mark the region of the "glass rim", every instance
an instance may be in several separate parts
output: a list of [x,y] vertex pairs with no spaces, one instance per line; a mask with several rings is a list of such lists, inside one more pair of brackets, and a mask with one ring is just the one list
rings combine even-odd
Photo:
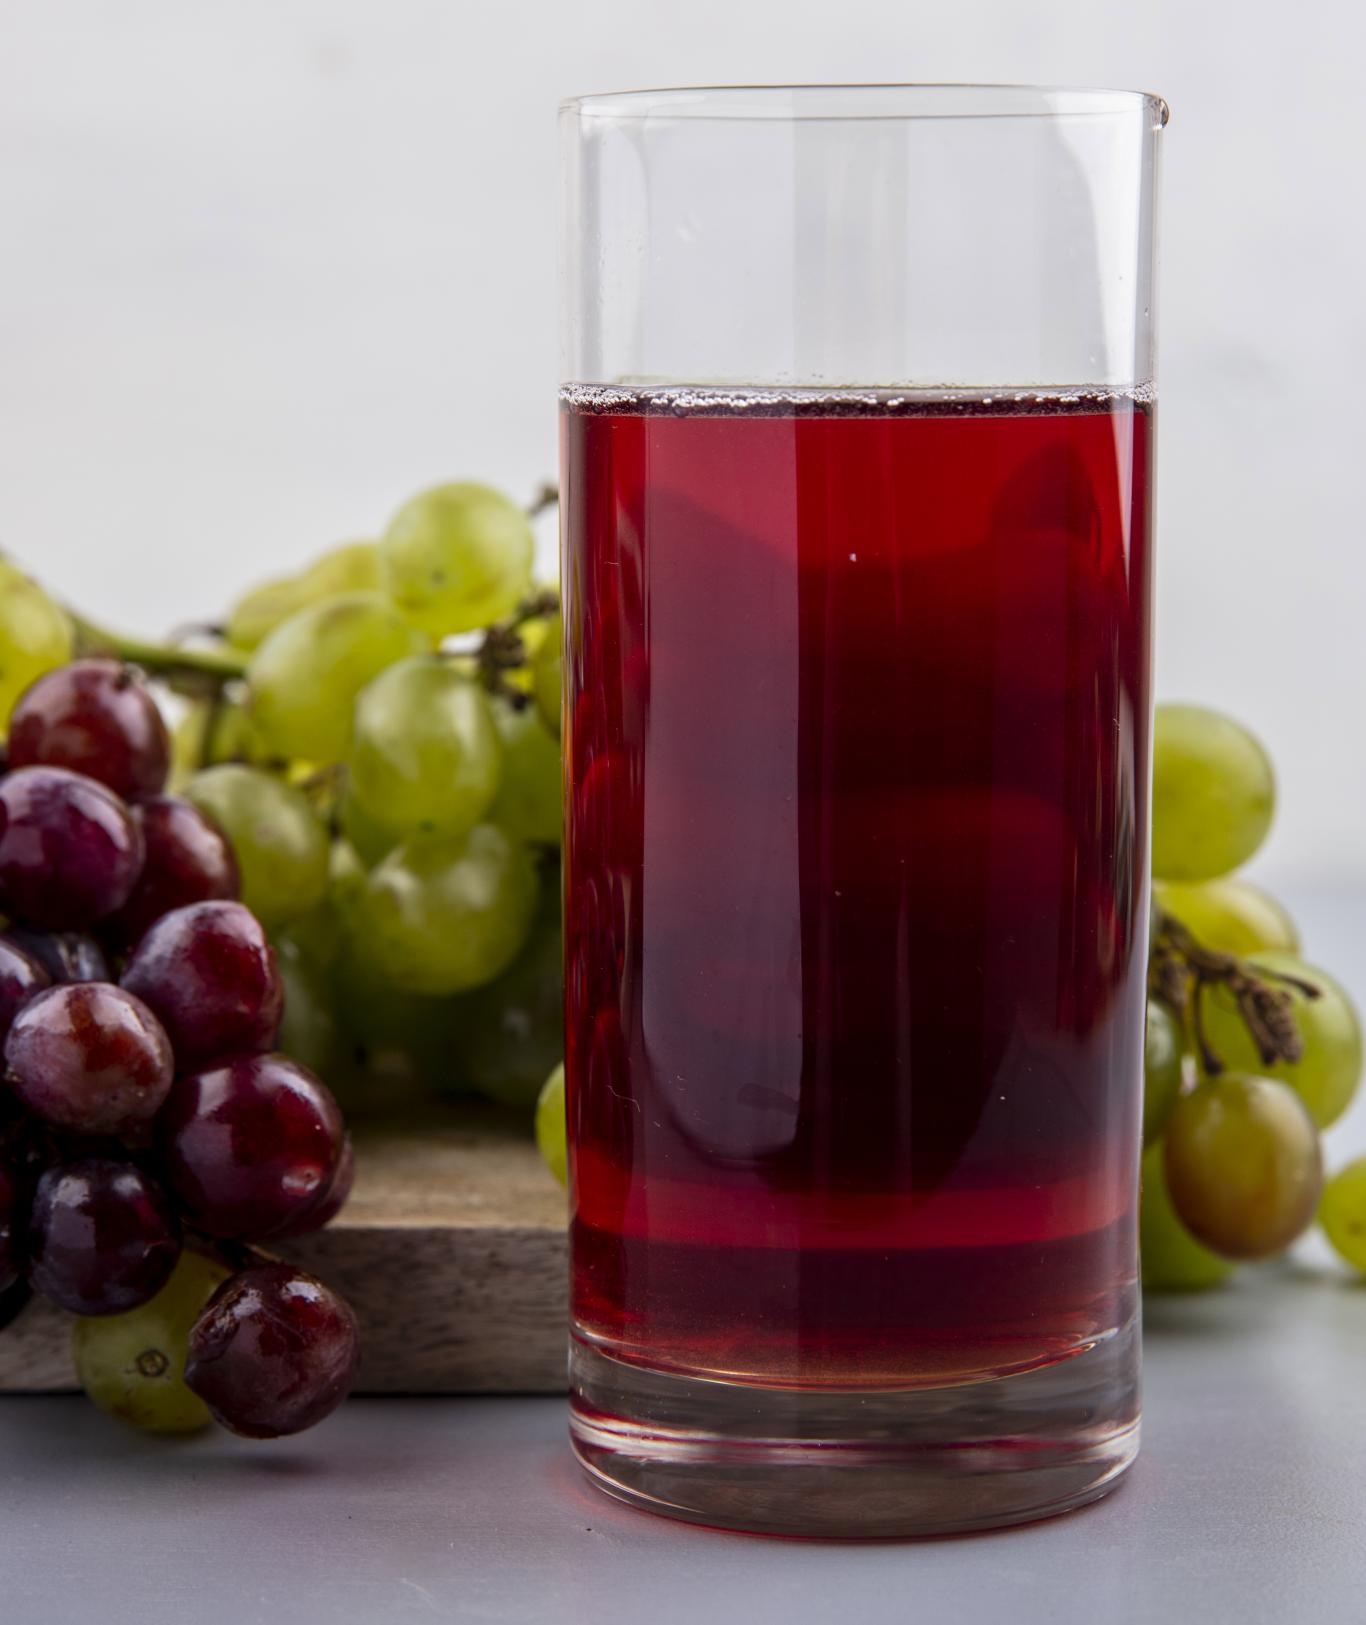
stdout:
[[663,87],[583,95],[560,101],[560,115],[584,119],[630,122],[648,119],[815,122],[829,120],[903,121],[936,119],[1118,117],[1147,108],[1156,129],[1166,126],[1170,115],[1167,101],[1157,94],[1132,90],[1030,84],[873,82],[833,84],[773,84]]

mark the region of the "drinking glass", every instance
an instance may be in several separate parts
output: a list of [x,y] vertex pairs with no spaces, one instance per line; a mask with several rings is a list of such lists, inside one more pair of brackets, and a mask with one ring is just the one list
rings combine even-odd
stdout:
[[1139,1311],[1136,1236],[1147,939],[1154,201],[1162,101],[1131,92],[929,85],[671,90],[587,97],[564,105],[562,454],[567,1075],[572,1227],[572,1440],[592,1479],[621,1499],[682,1518],[761,1532],[879,1536],[964,1530],[1034,1518],[1090,1501],[1117,1482],[1139,1445]]

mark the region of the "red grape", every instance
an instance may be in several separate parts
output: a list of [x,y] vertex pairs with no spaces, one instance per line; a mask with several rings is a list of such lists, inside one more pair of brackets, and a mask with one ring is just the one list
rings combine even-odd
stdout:
[[37,960],[12,941],[0,937],[0,1040],[7,1033],[17,1014],[34,995],[51,985],[51,977]]
[[168,1279],[179,1257],[181,1244],[177,1222],[163,1192],[150,1177],[131,1164],[91,1157],[49,1169],[37,1183],[29,1229],[29,1279],[36,1290],[60,1307],[81,1315],[112,1315],[135,1307],[155,1295]]
[[26,767],[0,780],[0,907],[28,925],[55,930],[85,929],[112,913],[128,900],[143,862],[142,838],[124,803],[100,783],[62,768]]
[[159,1119],[163,1165],[169,1182],[193,1224],[214,1237],[260,1241],[294,1224],[330,1191],[342,1160],[345,1135],[340,1111],[325,1084],[282,1054],[239,1056],[175,1081]]
[[74,932],[40,932],[12,926],[0,940],[11,942],[39,963],[50,979],[57,983],[107,981],[111,980],[109,963],[99,943],[90,935]]
[[283,992],[274,954],[263,928],[252,913],[236,901],[209,901],[177,909],[163,916],[143,935],[127,964],[120,982],[154,1010],[169,1035],[179,1068],[186,1069],[226,1055],[267,1049],[275,1041],[283,1006]]
[[313,1233],[326,1227],[340,1213],[350,1196],[354,1181],[355,1165],[354,1150],[350,1136],[346,1134],[336,1170],[330,1184],[306,1211],[276,1234],[276,1239]]
[[124,798],[140,798],[158,794],[164,786],[170,762],[170,743],[164,721],[139,672],[114,660],[81,659],[51,671],[32,684],[18,701],[11,718],[8,743],[11,769],[37,765],[67,768],[98,780]]
[[347,1303],[316,1279],[289,1265],[266,1264],[249,1268],[225,1283],[209,1302],[191,1332],[184,1379],[224,1427],[249,1438],[273,1438],[304,1431],[330,1415],[350,1392],[360,1358],[356,1318]]
[[20,1272],[19,1251],[22,1228],[20,1182],[16,1172],[6,1161],[0,1159],[0,1294],[6,1293],[18,1278]]
[[36,1116],[55,1127],[91,1135],[124,1135],[156,1114],[172,1085],[173,1060],[170,1042],[151,1010],[137,996],[111,984],[80,982],[49,988],[28,1002],[13,1023],[3,1050],[13,1091]]
[[132,809],[144,838],[145,858],[141,875],[127,903],[106,925],[112,936],[125,945],[134,945],[151,925],[167,912],[201,901],[237,898],[240,878],[231,846],[219,827],[191,803],[176,797],[156,797]]

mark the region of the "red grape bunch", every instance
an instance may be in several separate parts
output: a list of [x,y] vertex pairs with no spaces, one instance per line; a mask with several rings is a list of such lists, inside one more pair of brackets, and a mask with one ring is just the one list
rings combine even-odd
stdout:
[[326,1084],[274,1048],[284,989],[264,927],[241,902],[234,851],[218,825],[189,802],[164,794],[171,748],[159,708],[137,673],[115,660],[81,659],[40,676],[14,706],[0,797],[0,1030],[7,1086],[0,1093],[0,1325],[10,1321],[34,1291],[76,1316],[76,1367],[92,1399],[121,1418],[156,1431],[186,1431],[214,1419],[241,1435],[266,1438],[298,1432],[327,1416],[349,1392],[359,1359],[356,1321],[350,1307],[317,1279],[256,1250],[256,1245],[322,1228],[348,1196],[354,1162],[341,1114]]

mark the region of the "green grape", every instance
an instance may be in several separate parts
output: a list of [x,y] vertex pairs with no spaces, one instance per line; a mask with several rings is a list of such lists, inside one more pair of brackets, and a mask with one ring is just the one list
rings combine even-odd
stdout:
[[312,959],[303,943],[289,935],[276,939],[277,963],[284,990],[284,1010],[275,1048],[330,1082],[337,1059],[339,1038],[337,1020],[333,1010],[327,966]]
[[1299,951],[1300,935],[1287,910],[1275,899],[1245,879],[1228,877],[1199,883],[1157,883],[1154,888],[1155,899],[1162,909],[1184,925],[1203,946],[1240,957],[1266,950]]
[[1226,874],[1246,862],[1261,845],[1272,823],[1275,797],[1274,773],[1268,756],[1257,738],[1235,720],[1200,706],[1162,703],[1155,709],[1154,734],[1152,826],[1152,871],[1163,880],[1202,881]]
[[494,705],[494,715],[502,742],[502,771],[500,787],[488,819],[520,839],[559,846],[562,838],[562,782],[560,749],[557,740],[549,734],[536,707],[525,705],[518,708],[503,700]]
[[350,745],[356,696],[385,668],[428,647],[422,634],[377,593],[358,592],[332,597],[300,610],[276,627],[251,657],[247,676],[251,717],[267,747],[282,758],[318,762],[343,761]]
[[440,656],[407,658],[389,667],[364,689],[356,702],[354,738],[350,758],[350,788],[356,801],[375,823],[404,837],[415,834],[460,835],[474,827],[487,812],[498,789],[502,749],[487,696],[482,689]]
[[226,623],[227,640],[236,647],[247,651],[255,649],[279,624],[299,610],[336,594],[357,591],[378,591],[381,586],[378,546],[375,542],[356,542],[335,547],[322,555],[299,573],[263,582],[241,596],[230,611]]
[[1263,1072],[1288,1084],[1302,1099],[1319,1128],[1326,1128],[1339,1118],[1353,1099],[1360,1081],[1363,1064],[1362,1028],[1350,996],[1328,973],[1287,953],[1271,952],[1246,956],[1248,968],[1287,974],[1317,987],[1320,997],[1311,1000],[1293,988],[1269,978],[1273,986],[1289,993],[1304,1052],[1297,1063],[1264,1063],[1232,995],[1224,984],[1213,984],[1204,995],[1202,1013],[1206,1039],[1220,1061],[1230,1070]]
[[300,577],[311,603],[341,593],[360,591],[381,591],[383,586],[379,543],[367,540],[341,544],[326,551],[306,566]]
[[419,1106],[436,1095],[453,1096],[471,1092],[461,1086],[456,1046],[459,1019],[454,998],[425,996],[398,989],[376,975],[348,948],[340,954],[332,972],[331,991],[339,1035],[338,1054],[328,1079],[347,1113],[393,1115]]
[[346,911],[365,888],[368,880],[368,866],[349,839],[339,838],[333,842],[329,859],[328,899],[324,909],[328,930],[332,933],[333,952],[331,957],[335,959],[340,953],[340,923],[346,916]]
[[1158,1139],[1180,1092],[1182,1077],[1182,1054],[1180,1030],[1176,1020],[1162,1004],[1149,1000],[1147,1008],[1144,1061],[1143,1140],[1146,1147]]
[[72,659],[73,631],[68,616],[37,584],[7,560],[0,559],[0,730],[6,726],[16,701],[37,678]]
[[413,497],[395,515],[381,541],[381,566],[389,598],[411,621],[435,638],[479,629],[509,614],[529,590],[535,538],[527,515],[504,495],[478,483],[464,482],[430,488]]
[[557,739],[560,735],[562,723],[561,716],[562,665],[561,624],[560,619],[557,615],[532,658],[531,669],[534,698],[543,720]]
[[78,1318],[73,1329],[73,1356],[78,1379],[92,1401],[107,1413],[132,1426],[156,1433],[182,1433],[200,1430],[212,1421],[206,1405],[184,1385],[183,1374],[190,1330],[211,1295],[231,1274],[222,1266],[186,1249],[167,1283],[154,1298],[130,1311],[116,1315]]
[[558,888],[546,882],[543,886],[540,916],[527,944],[508,970],[494,981],[458,1000],[459,1022],[458,1048],[462,1064],[460,1077],[497,1102],[523,1109],[533,1106],[549,1070],[564,1052],[562,943]]
[[545,1081],[536,1103],[534,1126],[537,1146],[548,1169],[561,1184],[567,1184],[567,1128],[564,1066],[560,1063]]
[[329,845],[327,832],[304,794],[258,768],[226,764],[197,773],[184,787],[183,796],[211,817],[228,836],[236,855],[242,883],[242,900],[270,930],[306,915],[322,901],[328,886]]
[[338,898],[344,903],[349,943],[358,963],[368,972],[414,994],[443,995],[466,991],[493,980],[513,961],[528,936],[537,905],[537,872],[528,851],[491,825],[479,825],[467,835],[413,840],[395,849],[369,875],[364,889]]
[[1218,1285],[1236,1266],[1198,1243],[1177,1217],[1166,1188],[1162,1147],[1159,1142],[1144,1153],[1140,1215],[1140,1253],[1143,1288],[1159,1292],[1203,1290]]
[[1227,1258],[1256,1259],[1284,1251],[1311,1222],[1321,1190],[1321,1162],[1317,1130],[1301,1099],[1288,1086],[1268,1078],[1234,1072],[1207,1079],[1178,1100],[1169,1117],[1163,1141],[1166,1184],[1175,1212],[1199,1242]]
[[226,618],[225,631],[228,642],[236,648],[248,651],[253,650],[282,622],[307,604],[298,575],[289,575],[266,580],[250,588],[233,603]]
[[339,814],[341,832],[364,868],[375,867],[403,838],[373,819],[360,802],[349,786],[341,800]]
[[1327,1182],[1319,1205],[1318,1219],[1330,1242],[1342,1258],[1358,1271],[1366,1273],[1366,1157],[1360,1157],[1342,1168]]

